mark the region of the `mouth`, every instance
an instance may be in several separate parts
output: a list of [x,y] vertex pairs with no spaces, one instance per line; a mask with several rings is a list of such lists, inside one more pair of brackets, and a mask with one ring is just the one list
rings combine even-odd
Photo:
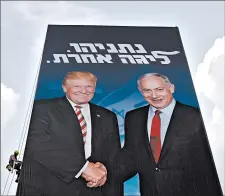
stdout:
[[156,103],[160,103],[163,99],[151,99],[152,102]]
[[77,95],[77,93],[73,94],[77,96],[82,96],[86,97],[90,95],[88,94],[82,94],[78,93]]

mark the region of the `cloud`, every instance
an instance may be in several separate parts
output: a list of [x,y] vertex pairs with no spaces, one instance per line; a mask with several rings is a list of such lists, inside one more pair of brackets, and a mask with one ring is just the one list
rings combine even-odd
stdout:
[[[3,9],[2,10],[2,35],[11,39],[3,39],[3,44],[4,48],[3,53],[3,64],[9,63],[9,66],[4,68],[6,71],[11,68],[15,69],[15,73],[21,74],[26,69],[27,74],[22,79],[28,88],[32,89],[37,70],[39,66],[43,50],[47,27],[50,24],[57,24],[61,25],[78,24],[82,25],[89,24],[100,24],[107,19],[107,15],[98,8],[89,7],[88,4],[82,5],[78,2],[62,2],[58,1],[54,2],[25,2],[21,1],[19,2],[4,2],[2,5]],[[19,61],[22,66],[12,66],[18,64]],[[8,82],[9,79],[5,77],[4,80]],[[27,92],[23,92],[20,95],[27,94]],[[26,89],[21,89],[21,91],[28,90]],[[16,28],[17,34],[14,34]],[[23,50],[20,49],[22,45]],[[14,58],[11,57],[13,53]],[[15,86],[18,84],[12,84]],[[11,51],[10,53],[6,51]]]
[[[108,4],[100,3],[95,5],[90,3],[58,1],[52,2],[48,1],[44,2],[29,2],[17,1],[11,2],[4,1],[2,4],[1,14],[2,18],[1,22],[2,42],[2,67],[3,71],[2,78],[3,82],[19,92],[20,96],[14,101],[2,101],[2,124],[6,125],[4,129],[5,134],[2,146],[4,147],[2,153],[2,162],[7,162],[9,153],[17,147],[22,130],[28,103],[31,96],[35,78],[42,54],[47,27],[48,24],[59,24],[64,25],[73,24],[85,24],[98,25],[96,24],[115,25],[148,25],[159,26],[157,25],[179,26],[184,45],[189,46],[190,50],[185,50],[190,57],[189,59],[194,58],[193,62],[197,61],[205,51],[204,48],[216,36],[224,29],[221,10],[222,6],[215,5],[214,1],[209,7],[200,5],[185,4],[179,7],[177,3],[173,5],[169,4],[163,12],[164,16],[157,13],[163,9],[160,4],[146,6],[146,3],[140,4],[129,3],[129,8],[125,12],[123,7],[128,4]],[[211,115],[215,119],[219,119],[220,111],[216,110],[215,105],[210,96],[210,92],[206,93],[208,89],[204,89],[199,95],[203,101],[201,107],[206,108],[207,117],[211,123]],[[193,20],[200,19],[197,14],[200,6],[205,7],[202,11],[203,15],[207,18],[207,23],[203,23],[200,27],[198,22],[193,23]],[[2,179],[2,184],[5,183],[7,177],[5,167],[2,166]],[[15,195],[16,185],[14,182],[11,191],[10,195]],[[209,23],[214,30],[205,32],[203,37],[201,33],[208,29]],[[213,14],[215,8],[217,14],[214,14],[208,17],[208,11],[210,7]],[[220,123],[214,120],[211,126],[216,123],[221,131]],[[177,11],[168,13],[168,6]],[[187,14],[191,9],[193,13],[191,17]],[[209,124],[207,128],[208,135],[214,131],[209,131]],[[137,11],[138,6],[142,7],[141,12]],[[150,13],[148,7],[154,8]],[[15,110],[10,112],[10,107]],[[212,88],[216,89],[211,82]],[[215,109],[212,113],[210,108]],[[206,76],[202,78],[207,81]],[[4,91],[2,86],[2,97]],[[189,64],[196,65],[197,63],[191,63]],[[209,73],[212,70],[208,69]],[[19,109],[16,104],[19,104]],[[7,113],[11,113],[11,116]],[[118,12],[112,11],[117,10]]]
[[[27,131],[24,129],[24,125],[28,111],[27,111],[31,96],[34,89],[35,80],[40,63],[48,24],[58,24],[62,25],[75,24],[97,24],[107,17],[97,8],[90,8],[87,6],[83,6],[76,2],[71,3],[65,2],[11,2],[4,2],[2,5],[2,21],[1,30],[3,38],[2,47],[3,47],[2,56],[3,74],[2,73],[4,83],[1,84],[2,91],[1,112],[3,115],[1,117],[2,125],[2,140],[1,144],[3,151],[1,155],[2,160],[1,169],[1,188],[2,192],[7,181],[7,187],[5,192],[6,194],[9,188],[10,188],[9,195],[15,195],[17,184],[13,182],[10,189],[11,174],[8,182],[7,180],[8,173],[5,167],[8,161],[9,156],[14,150],[18,148],[23,131]],[[20,96],[12,90],[16,89]],[[7,87],[3,84],[7,84],[13,89]],[[24,146],[21,151],[22,153],[24,150]]]
[[84,24],[98,21],[100,22],[105,16],[99,9],[95,8],[91,8],[88,6],[84,6],[82,5],[78,2],[73,2],[73,3],[63,1],[65,2],[46,2],[45,1],[44,6],[42,2],[19,2],[12,5],[14,5],[14,9],[22,14],[24,18],[22,19],[29,21],[35,22],[40,24],[41,23],[46,22],[49,24],[59,24],[63,25],[70,24],[78,24],[76,23]]
[[[2,189],[4,184],[4,188],[5,186],[7,174],[5,171],[6,170],[5,168],[9,155],[8,153],[12,153],[8,151],[14,148],[10,147],[14,144],[7,144],[11,139],[13,134],[12,130],[8,130],[10,126],[10,124],[14,124],[11,122],[15,122],[16,118],[15,115],[17,112],[18,107],[18,103],[20,96],[20,95],[16,93],[13,89],[8,87],[4,84],[1,81],[1,137],[1,146],[8,146],[8,149],[4,148],[4,151],[2,151],[1,158],[5,160],[1,162],[1,171],[3,171],[1,174],[1,178],[3,181],[1,184]],[[8,189],[8,186],[7,185],[5,191],[9,190]],[[9,176],[11,177],[7,180],[11,180],[12,176]]]
[[218,173],[221,184],[224,192],[224,139],[224,60],[225,56],[224,53],[224,49],[225,37],[215,39],[213,46],[208,50],[202,63],[199,64],[194,80],[201,109],[209,141]]
[[5,85],[2,82],[1,84],[1,118],[1,128],[2,132],[7,123],[11,120],[13,116],[16,112],[17,108],[17,103],[19,99],[20,96],[16,93],[12,90],[14,89],[9,88]]

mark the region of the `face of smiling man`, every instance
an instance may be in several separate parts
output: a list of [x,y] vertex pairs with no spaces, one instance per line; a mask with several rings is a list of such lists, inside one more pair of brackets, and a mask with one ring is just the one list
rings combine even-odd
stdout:
[[164,79],[156,76],[151,76],[144,78],[140,81],[139,85],[139,89],[145,99],[149,104],[158,109],[162,109],[168,106],[171,102],[173,98],[174,86],[175,85],[166,83]]
[[87,103],[93,98],[95,90],[95,86],[96,86],[95,82],[90,79],[86,78],[78,78],[71,79],[67,79],[67,80],[65,84],[63,84],[63,89],[66,94],[67,98],[77,104],[85,104]]

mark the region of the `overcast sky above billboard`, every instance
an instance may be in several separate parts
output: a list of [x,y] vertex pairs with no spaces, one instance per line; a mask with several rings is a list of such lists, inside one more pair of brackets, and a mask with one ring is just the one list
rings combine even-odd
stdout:
[[[2,106],[1,110],[4,115],[1,116],[2,124],[2,157],[2,187],[4,187],[7,175],[4,171],[10,153],[19,146],[22,130],[27,128],[23,126],[25,120],[37,70],[39,66],[39,60],[41,55],[47,27],[47,24],[101,24],[122,25],[179,26],[193,78],[197,77],[195,84],[199,94],[201,107],[207,128],[207,134],[209,135],[220,176],[221,181],[224,182],[224,156],[221,152],[224,152],[224,137],[220,137],[224,134],[224,109],[223,98],[224,88],[220,88],[224,83],[223,77],[224,69],[224,39],[220,39],[224,34],[224,2],[164,2],[164,6],[155,2],[144,2],[140,3],[130,2],[110,2],[106,3],[102,2],[85,3],[77,2],[2,2],[2,26],[1,30],[2,34],[2,85]],[[16,191],[13,185],[11,194]],[[219,92],[221,96],[213,96]],[[129,7],[125,11],[123,7]],[[113,12],[116,8],[117,12]],[[215,84],[218,88],[214,88]],[[209,15],[209,12],[214,14]]]

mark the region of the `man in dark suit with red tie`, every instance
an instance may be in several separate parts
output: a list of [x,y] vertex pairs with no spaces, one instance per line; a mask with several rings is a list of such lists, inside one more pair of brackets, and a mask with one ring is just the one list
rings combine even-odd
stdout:
[[218,177],[209,145],[205,129],[199,109],[180,103],[173,98],[173,94],[175,89],[174,85],[170,83],[169,79],[165,76],[157,73],[149,73],[140,77],[138,81],[138,87],[141,93],[149,105],[130,111],[126,114],[125,121],[125,143],[123,149],[113,158],[114,172],[116,179],[124,181],[132,177],[138,173],[140,181],[140,191],[142,196],[222,196],[222,192]]
[[[65,97],[36,101],[34,105],[29,129],[19,184],[17,190],[17,196],[123,196],[123,188],[122,184],[111,184],[111,170],[107,168],[109,160],[120,148],[119,130],[116,116],[113,112],[89,102],[94,96],[97,78],[91,72],[69,72],[65,77],[62,86],[66,95]],[[92,180],[89,183],[85,180]]]

